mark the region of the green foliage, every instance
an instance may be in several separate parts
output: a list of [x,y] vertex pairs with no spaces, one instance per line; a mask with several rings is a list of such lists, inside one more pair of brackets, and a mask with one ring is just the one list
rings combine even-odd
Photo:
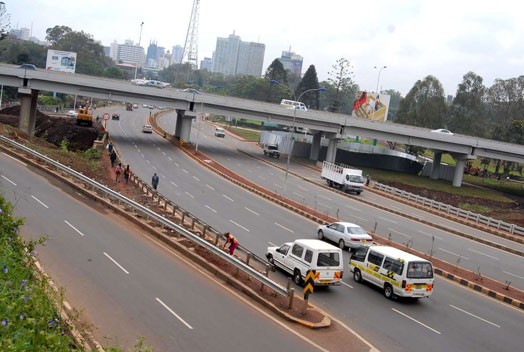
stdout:
[[0,259],[1,270],[0,277],[0,351],[68,351],[73,349],[74,343],[68,332],[70,327],[60,319],[59,311],[50,295],[51,290],[46,280],[34,274],[36,270],[33,257],[36,253],[36,246],[44,244],[45,238],[35,241],[25,242],[19,235],[19,230],[23,223],[23,220],[13,215],[13,206],[0,196]]
[[104,74],[105,77],[107,77],[115,79],[123,79],[124,77],[124,73],[119,67],[113,66],[105,69]]
[[83,157],[88,160],[100,160],[102,155],[100,151],[99,150],[94,148],[91,148],[83,152]]
[[40,68],[45,68],[47,51],[43,46],[29,41],[14,40],[6,38],[5,40],[0,41],[0,62],[18,65],[25,63],[30,63]]
[[314,65],[310,65],[296,89],[295,92],[295,96],[309,108],[318,110],[320,108],[319,97],[319,91],[313,91],[303,94],[308,90],[313,89],[317,89],[320,87],[316,70]]
[[65,152],[68,152],[69,144],[70,144],[68,140],[65,137],[60,143],[60,149]]
[[[353,68],[349,60],[340,57],[332,67],[332,70],[328,74],[329,76],[328,81],[331,86],[333,91],[330,97],[328,111],[333,112],[342,112],[341,106],[345,105],[344,102],[349,102],[352,109],[352,103],[355,99],[355,95],[358,87],[353,80],[354,75]],[[351,110],[346,113],[351,114]]]
[[464,209],[462,210],[470,211],[474,213],[483,214],[487,214],[490,212],[490,208],[476,204],[465,203],[461,203],[460,205],[459,203],[459,208]]
[[45,106],[56,106],[60,104],[60,100],[57,98],[52,97],[52,96],[51,96],[42,95],[38,96],[38,103]]
[[427,76],[424,80],[416,82],[414,86],[400,104],[398,114],[394,122],[430,128],[443,128],[447,127],[443,123],[446,112],[446,108],[444,96],[444,91],[439,81],[434,76]]

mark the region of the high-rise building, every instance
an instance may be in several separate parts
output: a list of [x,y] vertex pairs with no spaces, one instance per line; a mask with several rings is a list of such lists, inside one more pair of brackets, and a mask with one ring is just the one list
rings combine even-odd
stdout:
[[285,70],[288,70],[293,74],[299,77],[301,77],[302,67],[303,61],[303,57],[289,50],[290,51],[283,51],[281,57],[279,60],[282,64]]
[[145,57],[144,48],[134,45],[133,41],[129,40],[125,40],[125,44],[118,44],[117,49],[117,62],[119,62],[141,66],[143,66],[145,62]]
[[158,55],[158,50],[157,43],[155,42],[150,42],[150,43],[147,50],[146,61],[146,65],[147,67],[156,68],[157,66],[159,56]]
[[184,48],[183,47],[179,45],[176,45],[172,47],[172,51],[171,64],[176,64],[181,63]]
[[227,75],[246,75],[261,76],[262,72],[265,49],[265,45],[260,43],[248,42],[242,42],[239,36],[233,33],[227,38],[217,38],[216,50],[213,55],[212,66],[212,72],[218,72]]
[[205,58],[200,62],[200,69],[203,70],[211,71],[212,69],[212,59],[207,57],[203,57]]

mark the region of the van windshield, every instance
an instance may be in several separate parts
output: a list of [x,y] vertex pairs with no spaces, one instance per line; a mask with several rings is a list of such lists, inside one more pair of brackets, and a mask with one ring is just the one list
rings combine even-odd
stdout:
[[407,278],[433,278],[433,272],[431,263],[427,262],[410,262],[408,265]]
[[339,253],[335,252],[321,252],[318,254],[317,265],[319,267],[339,266],[340,264],[340,258]]
[[363,177],[359,175],[350,175],[349,177],[349,181],[352,182],[359,183],[363,183],[365,182]]

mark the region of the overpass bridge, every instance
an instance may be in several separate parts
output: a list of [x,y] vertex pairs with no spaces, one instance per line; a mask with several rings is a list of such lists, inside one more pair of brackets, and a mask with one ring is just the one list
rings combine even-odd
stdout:
[[373,121],[341,114],[312,110],[307,111],[286,109],[276,104],[210,94],[199,94],[168,88],[160,89],[134,85],[127,81],[108,79],[77,74],[40,70],[28,70],[10,65],[0,65],[0,84],[19,88],[18,92],[21,97],[20,128],[30,134],[34,133],[36,117],[36,101],[39,90],[81,95],[94,98],[164,106],[176,110],[177,114],[175,136],[189,141],[192,120],[199,113],[210,113],[306,128],[313,132],[313,137],[310,158],[317,161],[320,148],[320,142],[322,135],[329,139],[326,160],[334,162],[338,140],[344,135],[354,135],[429,148],[436,153],[430,178],[437,179],[442,153],[448,153],[455,158],[457,165],[453,179],[453,185],[459,187],[462,181],[464,165],[467,160],[482,157],[524,163],[524,146],[464,135],[451,135],[435,133],[428,129],[388,122]]

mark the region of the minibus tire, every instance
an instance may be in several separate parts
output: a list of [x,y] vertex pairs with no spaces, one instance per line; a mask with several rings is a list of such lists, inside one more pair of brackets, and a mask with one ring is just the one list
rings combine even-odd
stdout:
[[393,299],[394,298],[394,294],[393,287],[388,283],[387,282],[384,286],[384,296],[389,299]]
[[354,280],[355,281],[359,283],[362,283],[362,277],[361,273],[359,269],[355,269],[353,274]]

